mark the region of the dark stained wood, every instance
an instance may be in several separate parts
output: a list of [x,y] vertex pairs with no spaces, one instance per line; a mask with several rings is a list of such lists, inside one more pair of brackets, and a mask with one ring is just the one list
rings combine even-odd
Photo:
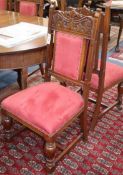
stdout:
[[[47,46],[47,58],[48,66],[52,64],[51,71],[49,66],[49,73],[56,76],[59,79],[64,81],[62,82],[70,82],[74,85],[78,85],[78,86],[82,87],[83,91],[84,104],[81,108],[77,113],[77,114],[72,117],[72,119],[67,122],[65,122],[63,127],[61,127],[55,132],[51,134],[50,134],[45,131],[37,128],[31,125],[27,122],[24,122],[23,119],[22,119],[6,110],[2,107],[2,112],[3,116],[10,116],[30,129],[43,137],[45,141],[45,145],[44,150],[46,161],[46,168],[48,172],[52,172],[58,162],[57,161],[61,159],[76,143],[82,136],[86,141],[88,133],[87,124],[87,115],[88,99],[90,86],[91,76],[92,75],[94,58],[93,56],[95,52],[95,45],[97,44],[99,28],[100,26],[100,14],[98,13],[93,17],[86,16],[81,13],[81,14],[78,13],[74,10],[68,11],[62,12],[64,11],[57,11],[51,10],[50,12],[49,31],[49,35],[51,35],[51,39],[48,45]],[[80,60],[80,64],[78,68],[79,72],[78,78],[75,80],[73,79],[58,73],[54,71],[54,55],[56,50],[55,33],[61,31],[64,33],[68,33],[81,38],[83,42],[82,52]],[[60,133],[76,119],[78,117],[80,117],[80,123],[83,134],[77,135],[75,139],[72,143],[65,148],[57,158],[56,156],[56,146],[57,148],[56,139],[57,135]],[[85,69],[85,62],[86,64],[86,72]],[[6,125],[5,122],[4,120],[4,125]],[[89,45],[88,47],[88,43],[89,41]],[[54,43],[54,47],[52,47],[53,45]],[[84,73],[84,77],[82,76]],[[57,146],[61,148],[59,145]],[[66,60],[67,62],[67,57]]]
[[7,0],[7,10],[11,11],[12,9],[12,4],[13,6],[12,0]]
[[[44,62],[44,61],[46,57],[46,42],[47,38],[43,37],[39,37],[39,38],[32,41],[27,42],[23,44],[21,44],[15,47],[9,48],[4,47],[0,46],[0,70],[7,69],[20,69],[22,70],[30,66]],[[14,12],[0,11],[0,27],[3,27],[15,24],[21,22],[21,21],[31,23],[40,25],[47,26],[48,20],[40,17],[26,17]],[[24,83],[23,81],[19,82],[23,84],[21,86],[22,88],[22,89],[27,87],[27,75],[26,71],[20,71],[23,72],[23,77],[21,77],[21,80],[24,80]]]

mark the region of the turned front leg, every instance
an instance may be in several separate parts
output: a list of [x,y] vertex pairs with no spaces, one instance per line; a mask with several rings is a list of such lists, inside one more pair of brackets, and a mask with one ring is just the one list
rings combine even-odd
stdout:
[[44,149],[45,154],[46,158],[46,170],[51,173],[54,169],[55,167],[55,156],[56,148],[56,144],[52,139],[48,139],[50,140],[46,141]]
[[4,116],[2,119],[2,123],[5,134],[4,138],[5,136],[5,139],[9,140],[11,136],[10,130],[12,126],[13,122],[13,119],[12,118],[8,116]]

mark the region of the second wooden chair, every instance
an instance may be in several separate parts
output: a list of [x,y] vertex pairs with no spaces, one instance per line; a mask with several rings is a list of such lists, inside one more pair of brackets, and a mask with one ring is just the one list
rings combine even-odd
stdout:
[[41,17],[43,16],[43,12],[44,0],[37,1],[37,0],[15,0],[15,11],[21,12],[20,13],[20,14],[28,16],[41,16]]
[[[92,116],[92,119],[90,129],[93,130],[94,130],[99,118],[101,118],[101,117],[115,106],[117,106],[119,110],[120,109],[122,104],[123,86],[123,69],[122,67],[115,64],[111,63],[108,61],[107,60],[108,40],[109,35],[110,17],[110,6],[106,6],[105,8],[105,12],[101,12],[101,10],[99,10],[101,15],[100,31],[99,33],[98,40],[98,44],[97,44],[95,49],[96,51],[94,57],[94,64],[92,77],[91,84],[91,91],[94,91],[97,95],[97,96],[96,100],[92,99],[90,99],[91,101],[95,103],[95,107],[94,112]],[[116,100],[113,104],[109,104],[107,105],[103,103],[102,102],[103,96],[105,92],[115,86],[117,85],[118,90],[118,95]],[[83,15],[83,13],[89,16],[94,16],[95,12],[89,11],[91,10],[85,7],[83,8],[75,8],[74,10],[81,14],[82,13]],[[101,105],[104,109],[105,110],[101,110]],[[99,55],[101,55],[101,57],[99,60]],[[70,11],[73,8],[69,8]],[[100,50],[99,48],[100,45]],[[101,41],[100,39],[101,37]]]
[[12,0],[0,0],[0,10],[12,10]]

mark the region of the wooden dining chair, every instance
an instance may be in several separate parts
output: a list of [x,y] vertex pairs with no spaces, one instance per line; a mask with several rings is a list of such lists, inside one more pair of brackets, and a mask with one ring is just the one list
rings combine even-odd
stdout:
[[[61,85],[57,82],[46,82],[30,88],[21,91],[3,100],[1,104],[3,118],[2,121],[3,126],[6,131],[12,126],[12,118],[16,120],[24,125],[41,136],[42,136],[45,141],[44,150],[46,161],[46,167],[47,171],[51,172],[56,165],[57,161],[61,159],[80,138],[87,139],[87,115],[88,97],[91,78],[92,71],[93,55],[95,51],[95,46],[97,42],[98,33],[100,20],[100,16],[98,13],[93,17],[85,16],[74,11],[55,11],[51,10],[50,14],[49,25],[49,31],[48,36],[49,36],[47,48],[47,62],[52,62],[52,66],[48,73],[50,73],[58,78],[71,83],[75,85],[81,86],[83,90],[83,95],[81,95],[68,88]],[[63,147],[56,143],[57,135],[67,128],[77,117],[80,117],[80,124],[82,131],[81,133],[76,135],[75,140],[73,140],[67,148],[63,149]],[[54,42],[53,52],[53,56],[51,59],[51,54],[48,52],[51,47]],[[56,153],[58,147],[60,152],[61,152],[59,156]],[[86,73],[84,70],[86,62]],[[11,118],[7,117],[10,116]]]
[[[99,58],[99,54],[98,52],[95,58],[96,61],[95,62],[94,72],[92,75],[91,86],[91,90],[95,92],[96,92],[97,96],[96,100],[96,104],[93,116],[91,125],[91,129],[94,130],[99,118],[100,118],[115,106],[117,106],[118,109],[121,110],[122,101],[123,89],[123,69],[122,67],[108,61],[107,62],[107,57],[108,41],[109,35],[110,17],[110,7],[108,7],[105,9],[105,13],[102,19],[101,29],[100,30],[103,35],[101,49],[101,60],[97,58]],[[107,105],[102,103],[103,93],[115,86],[117,86],[117,91],[118,93],[116,101],[112,104]],[[105,108],[101,112],[101,106]],[[100,43],[100,39],[98,42]],[[99,45],[98,43],[98,45],[97,48]]]
[[44,0],[38,0],[40,1],[34,0],[15,0],[15,8],[14,6],[15,11],[20,12],[20,14],[24,15],[25,16],[41,16],[42,18],[43,14]]
[[[94,64],[92,77],[91,84],[91,91],[95,92],[97,95],[97,96],[96,100],[91,98],[90,101],[95,103],[95,107],[94,112],[92,116],[92,119],[90,129],[93,130],[94,130],[99,118],[101,118],[101,117],[115,106],[117,106],[119,110],[120,109],[121,109],[122,100],[123,90],[123,68],[113,63],[108,62],[107,59],[108,39],[109,35],[110,17],[110,6],[106,6],[105,8],[105,12],[101,12],[101,9],[98,9],[99,12],[100,10],[101,16],[100,30],[98,38],[98,43],[96,46],[96,51],[94,57]],[[102,102],[103,94],[108,90],[114,86],[117,86],[118,95],[116,101],[112,104],[107,105],[103,103]],[[95,12],[85,7],[83,8],[77,8],[73,10],[76,10],[79,14],[83,13],[90,16],[94,16]],[[102,106],[104,110],[100,110]],[[101,58],[99,59],[100,56],[99,56],[101,53]],[[73,8],[69,8],[70,11]],[[102,49],[99,49],[99,45],[100,47]]]
[[[121,110],[122,101],[123,89],[123,69],[122,67],[108,61],[107,60],[108,41],[109,37],[110,17],[110,6],[106,6],[105,8],[105,12],[103,13],[101,22],[99,39],[98,41],[97,48],[97,52],[95,56],[95,64],[92,76],[91,85],[91,90],[95,92],[97,95],[96,100],[91,99],[91,101],[95,102],[95,107],[92,119],[91,126],[91,130],[95,130],[94,129],[99,119],[110,110],[114,107],[117,106],[118,109]],[[105,104],[102,102],[103,96],[105,92],[115,86],[116,86],[117,86],[117,90],[118,94],[115,102],[111,104]],[[101,55],[101,59],[99,59],[99,44],[101,47],[101,51],[100,49]],[[101,110],[101,107],[103,107],[103,110]],[[102,37],[102,42],[100,38]]]
[[12,0],[0,0],[0,10],[12,10]]

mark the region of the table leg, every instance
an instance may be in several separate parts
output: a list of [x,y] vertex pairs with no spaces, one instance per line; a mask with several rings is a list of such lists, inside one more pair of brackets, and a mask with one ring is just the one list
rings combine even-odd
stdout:
[[27,83],[28,73],[27,68],[21,68],[23,69],[18,69],[16,70],[18,74],[18,78],[17,79],[20,89],[25,89],[27,87]]
[[110,42],[110,35],[111,29],[111,25],[110,23],[109,30],[109,34],[108,39]]
[[115,48],[116,53],[117,52],[120,52],[119,45],[119,43],[122,31],[123,25],[123,18],[120,18],[120,24],[119,31],[118,35],[117,44]]

